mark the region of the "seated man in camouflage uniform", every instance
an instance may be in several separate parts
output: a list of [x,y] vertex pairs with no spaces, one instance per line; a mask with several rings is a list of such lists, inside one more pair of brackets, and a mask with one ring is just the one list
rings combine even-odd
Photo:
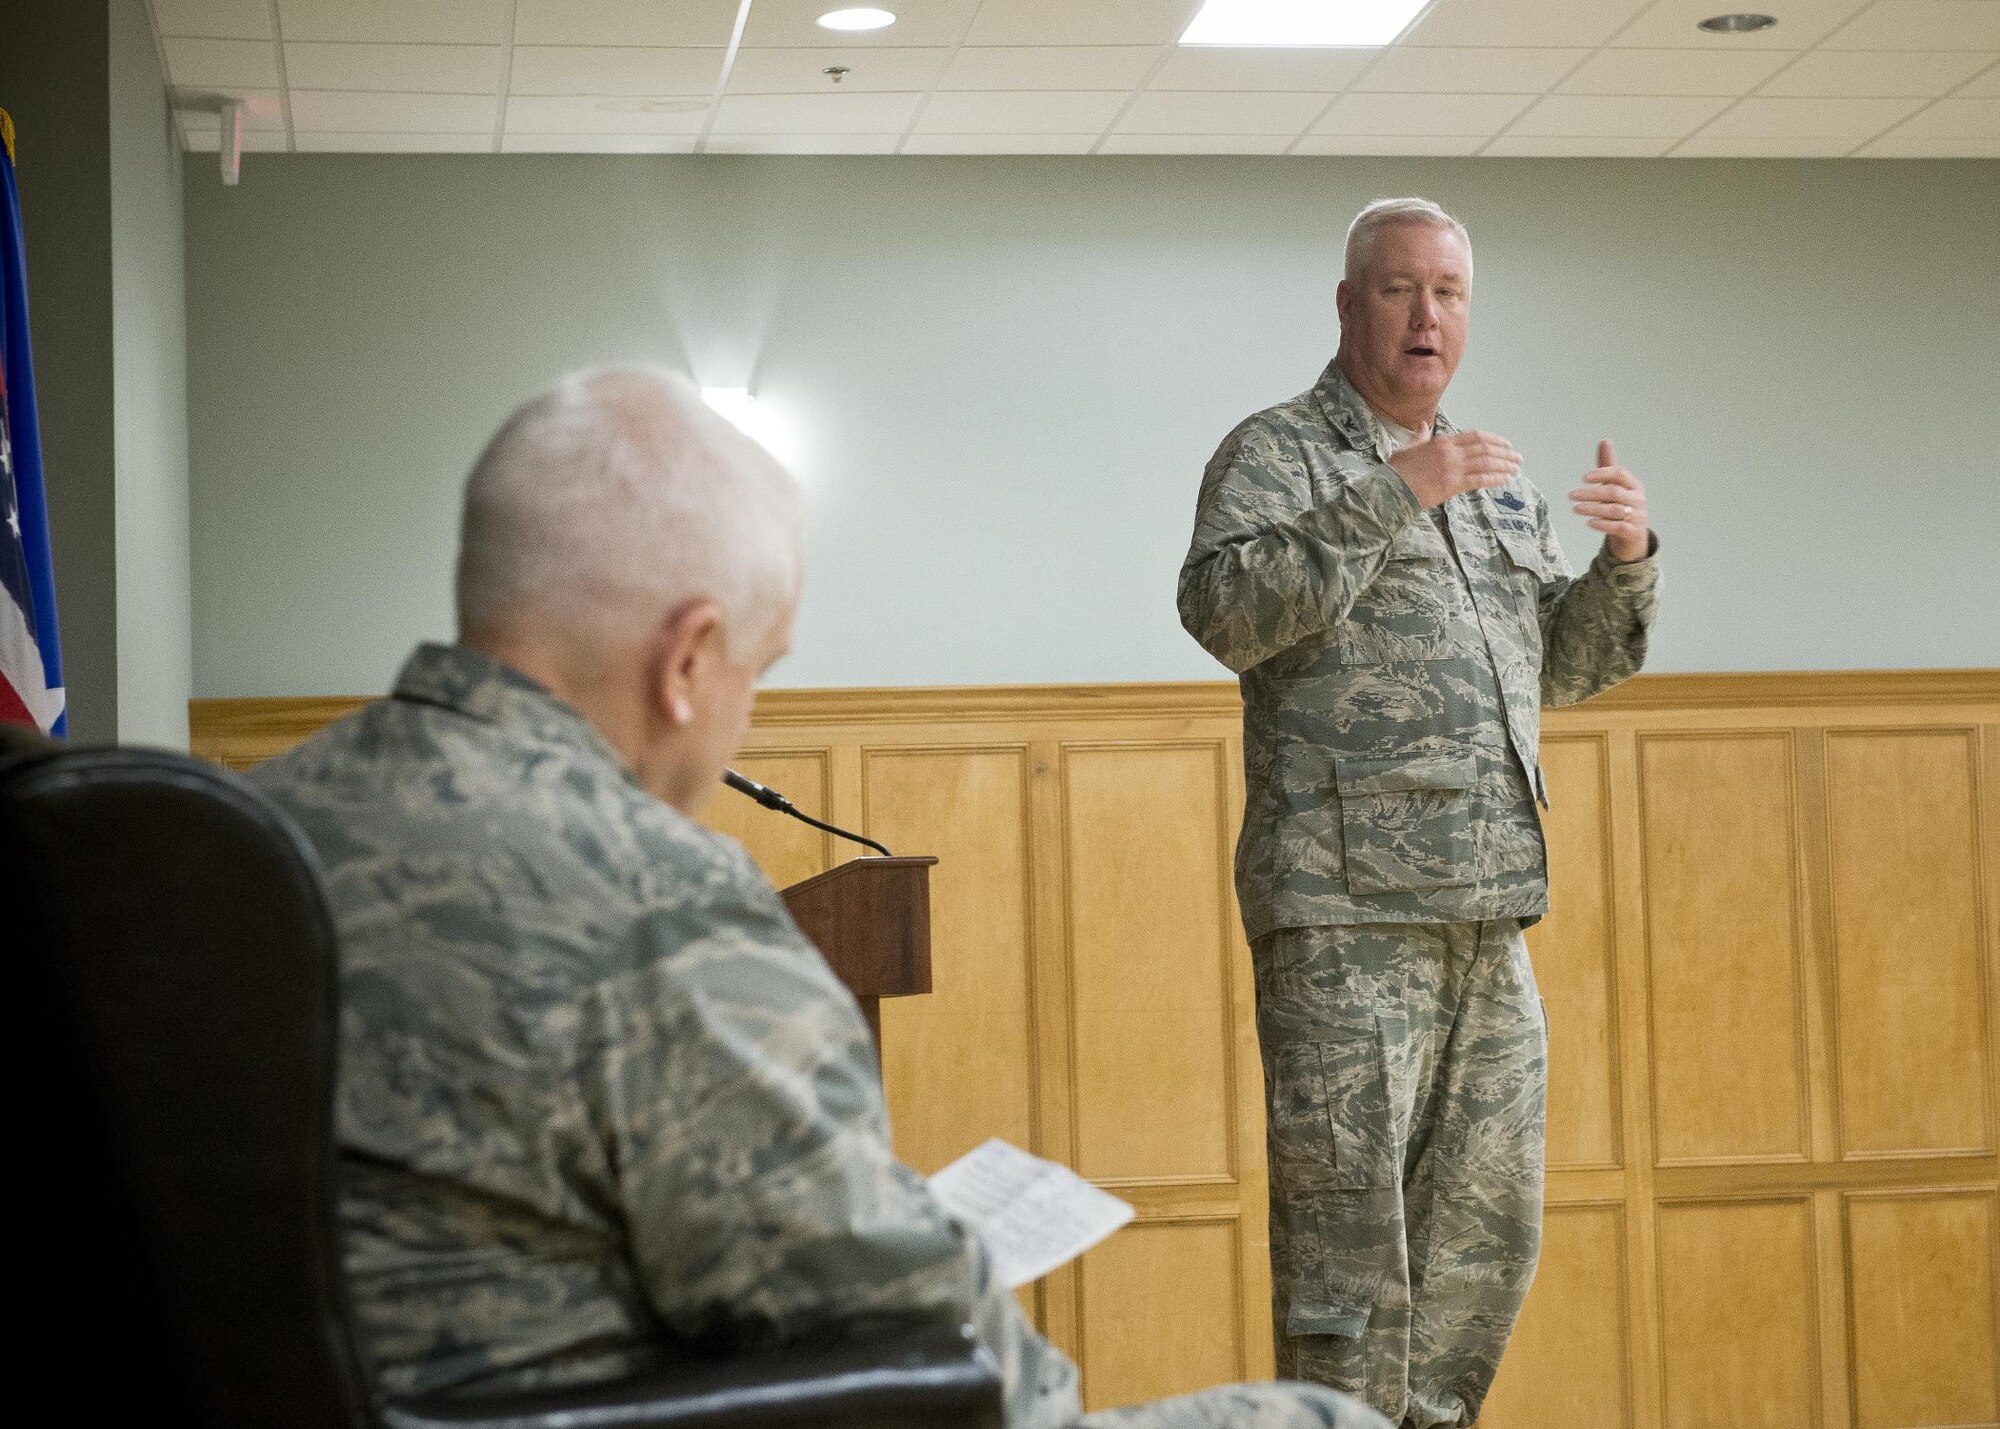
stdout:
[[[342,941],[342,1236],[364,1348],[388,1390],[489,1392],[618,1378],[688,1355],[722,1355],[917,1314],[971,1322],[1002,1368],[1009,1426],[1063,1426],[1080,1421],[1075,1366],[1033,1331],[969,1234],[892,1155],[875,1053],[860,1013],[739,846],[693,823],[746,729],[755,680],[787,647],[799,580],[800,499],[788,475],[674,377],[609,371],[569,378],[515,412],[480,459],[467,487],[458,578],[459,644],[420,647],[392,693],[257,772],[260,784],[301,823],[320,852]],[[1375,1414],[1319,1387],[1232,1386],[1088,1420],[1133,1429],[1221,1426],[1384,1428]]]

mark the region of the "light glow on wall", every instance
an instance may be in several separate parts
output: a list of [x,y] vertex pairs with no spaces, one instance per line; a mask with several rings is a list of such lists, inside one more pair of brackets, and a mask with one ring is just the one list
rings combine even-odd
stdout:
[[786,425],[769,405],[755,398],[747,387],[703,387],[699,389],[706,404],[788,466],[793,466],[795,455]]

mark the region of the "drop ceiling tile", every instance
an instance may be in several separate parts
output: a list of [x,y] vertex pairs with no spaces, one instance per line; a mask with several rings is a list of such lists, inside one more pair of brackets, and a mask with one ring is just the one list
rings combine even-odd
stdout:
[[1491,135],[1502,128],[1534,100],[1532,95],[1417,95],[1352,93],[1341,98],[1313,128],[1314,133],[1416,137]]
[[1155,46],[1019,46],[961,48],[953,55],[938,87],[949,90],[1084,90],[1133,89],[1143,82],[1162,51]]
[[1704,50],[1608,49],[1596,53],[1559,86],[1559,93],[1595,95],[1738,96],[1750,92],[1796,56],[1790,51],[1762,50],[1727,53]]
[[692,47],[728,45],[738,7],[733,0],[519,0],[513,40],[519,45]]
[[1469,156],[1487,142],[1486,136],[1305,135],[1299,139],[1289,152],[1295,155]]
[[1510,132],[1517,136],[1600,138],[1646,138],[1679,139],[1722,111],[1730,101],[1724,98],[1554,95],[1543,98],[1517,121]]
[[963,42],[970,45],[1160,45],[1175,43],[1200,6],[1200,0],[985,0]]
[[497,100],[491,96],[444,94],[397,94],[373,92],[295,90],[290,94],[294,128],[300,132],[364,132],[491,133],[497,119]]
[[1704,133],[1693,136],[1676,145],[1670,153],[1677,158],[1727,157],[1790,158],[1823,158],[1843,156],[1853,149],[1856,141],[1851,138],[1800,136],[1741,136]]
[[932,95],[916,123],[915,133],[1101,132],[1130,97],[1124,92],[1067,91],[1045,92],[940,92]]
[[1996,64],[1964,86],[1959,92],[1959,97],[2000,97],[2000,64]]
[[497,46],[370,44],[308,42],[285,45],[286,75],[294,88],[451,93],[495,93],[499,87],[502,49]]
[[550,134],[508,133],[502,137],[501,153],[551,153],[686,154],[694,152],[698,141],[698,134],[593,134],[559,133]]
[[949,47],[959,44],[979,7],[979,0],[891,0],[883,6],[899,16],[895,24],[878,31],[836,32],[817,26],[819,15],[849,5],[854,0],[754,0],[742,39],[746,46],[805,48],[833,44],[864,47]]
[[1359,92],[1538,94],[1548,89],[1590,54],[1589,50],[1573,48],[1426,48],[1400,47],[1389,50],[1353,87]]
[[1903,137],[1963,140],[2000,139],[2000,98],[1955,98],[1943,99],[1915,114],[1893,132]]
[[1383,52],[1376,50],[1336,49],[1276,49],[1175,47],[1148,86],[1159,90],[1182,91],[1200,90],[1336,92],[1345,88]]
[[[289,136],[283,132],[245,132],[242,152],[288,152],[291,147]],[[189,152],[214,153],[220,150],[220,127],[211,127],[205,129],[186,131],[184,135],[184,148]]]
[[1482,157],[1547,157],[1580,158],[1592,157],[1647,158],[1660,156],[1673,144],[1673,139],[1654,137],[1608,136],[1503,135],[1494,139],[1481,150]]
[[1499,5],[1490,0],[1439,0],[1400,41],[1415,46],[1600,46],[1646,6],[1647,0],[1515,0]]
[[567,47],[517,46],[514,50],[509,92],[515,95],[703,96],[712,94],[720,77],[724,48],[643,47]]
[[2000,158],[2000,138],[1972,139],[1940,139],[1890,134],[1856,151],[1856,157],[1873,158]]
[[[246,151],[282,151],[289,147],[288,133],[281,123],[274,127],[258,129],[245,124],[244,145]],[[190,136],[206,135],[219,140],[220,122],[217,114],[177,111],[175,116],[183,133]]]
[[296,149],[301,152],[401,153],[491,152],[492,143],[491,134],[451,133],[408,133],[318,132],[302,131],[296,135]]
[[1332,96],[1325,94],[1293,93],[1173,92],[1148,91],[1137,95],[1116,126],[1118,132],[1149,135],[1198,134],[1294,135],[1307,126]]
[[1225,155],[1280,155],[1293,143],[1293,135],[1189,134],[1130,134],[1121,132],[1107,136],[1097,148],[1098,154],[1137,155],[1194,154]]
[[1825,49],[1891,50],[2000,50],[2000,5],[1991,0],[1880,0],[1828,38]]
[[570,97],[513,96],[506,101],[505,127],[508,134],[700,134],[711,104],[706,98]]
[[[899,47],[895,48],[741,49],[730,75],[729,92],[738,94],[882,92],[928,90],[936,84],[953,54],[948,48]],[[843,67],[848,71],[837,83],[822,71],[829,67]]]
[[815,133],[776,135],[711,135],[704,152],[728,154],[769,154],[788,155],[893,154],[901,140],[901,133]]
[[1730,4],[1715,0],[1658,0],[1611,42],[1614,46],[1634,48],[1697,48],[1723,54],[1763,49],[1802,50],[1812,47],[1851,16],[1865,0],[1774,0],[1770,3],[1745,4],[1744,9],[1775,14],[1780,22],[1769,30],[1743,34],[1715,34],[1698,28],[1699,21],[1731,10]]
[[713,133],[719,135],[875,134],[903,133],[923,96],[915,94],[856,94],[831,95],[729,95],[722,99]]
[[1760,94],[1787,97],[1938,97],[1956,88],[1990,61],[1990,55],[1965,52],[1901,52],[1817,51],[1802,56],[1760,88]]
[[284,131],[287,127],[284,110],[284,97],[281,91],[230,87],[208,89],[175,89],[172,98],[173,107],[186,123],[198,118],[219,129],[219,102],[225,98],[241,100],[245,106],[244,126],[246,131]]
[[1895,98],[1775,98],[1755,97],[1743,100],[1702,131],[1705,137],[1735,136],[1757,138],[1846,138],[1852,145],[1873,137],[1920,108],[1921,101]]
[[911,134],[905,139],[899,151],[904,154],[940,155],[1087,154],[1096,145],[1099,136],[1098,132],[1070,134]]
[[281,84],[275,44],[252,40],[164,38],[169,83],[186,88],[241,87],[274,89]]
[[276,0],[283,37],[287,41],[341,41],[348,42],[501,44],[508,38],[511,0],[450,0],[446,3],[414,3],[410,0]]
[[268,0],[151,0],[151,8],[162,37],[178,36],[249,39],[269,39],[275,37]]

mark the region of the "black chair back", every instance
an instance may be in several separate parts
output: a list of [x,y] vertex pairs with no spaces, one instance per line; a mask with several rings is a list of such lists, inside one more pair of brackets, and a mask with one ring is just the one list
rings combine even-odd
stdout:
[[[335,940],[309,848],[294,828],[237,777],[187,757],[144,750],[66,748],[10,728],[0,735],[0,921],[18,986],[17,1039],[32,1066],[15,1173],[38,1207],[13,1303],[38,1321],[30,1346],[104,1368],[96,1383],[74,1385],[93,1419],[123,1407],[151,1429],[184,1424],[219,1429],[356,1429],[372,1422],[342,1299],[334,1215]],[[38,1377],[33,1353],[20,1360],[26,1378]]]

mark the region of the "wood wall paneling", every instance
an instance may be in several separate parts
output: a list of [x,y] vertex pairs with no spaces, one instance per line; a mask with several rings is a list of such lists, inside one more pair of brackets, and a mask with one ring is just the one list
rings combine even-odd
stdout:
[[[1544,720],[1554,912],[1529,935],[1551,1022],[1550,1175],[1543,1266],[1481,1425],[1496,1429],[2000,1429],[1995,1026],[2000,946],[2000,671],[1645,677]],[[1249,968],[1228,881],[1241,793],[1240,711],[1232,685],[765,693],[739,768],[903,851],[934,853],[934,994],[885,1006],[886,1080],[898,1150],[926,1171],[991,1133],[1079,1166],[1139,1207],[1135,1224],[1022,1295],[1046,1333],[1079,1360],[1093,1409],[1271,1372],[1261,1106]],[[244,769],[356,707],[359,701],[195,701],[190,714],[197,751]],[[723,791],[709,810],[782,884],[856,851]]]
[[1634,1423],[1628,1339],[1623,1203],[1550,1206],[1546,1216],[1541,1263],[1518,1326],[1480,1419],[1481,1429],[1549,1429],[1555,1425],[1595,1429],[1625,1429]]
[[1193,744],[1072,745],[1065,750],[1067,871],[1075,1043],[1077,1169],[1094,1178],[1118,1181],[1233,1176],[1234,1166],[1229,918],[1234,911],[1217,871],[1226,864],[1223,748],[1220,740]]
[[1840,1117],[1843,1148],[1850,1158],[1983,1151],[1993,1147],[1990,1069],[1978,870],[1976,730],[1834,731],[1826,748]]
[[1665,1424],[1671,1429],[1812,1429],[1820,1425],[1816,1266],[1810,1201],[1804,1197],[1778,1200],[1670,1204],[1659,1209],[1660,1311],[1666,1370]]
[[1545,741],[1541,760],[1551,787],[1560,791],[1543,818],[1549,845],[1562,852],[1551,872],[1551,905],[1560,912],[1529,930],[1528,937],[1536,975],[1548,1013],[1550,1054],[1547,1164],[1553,1170],[1618,1167],[1622,1162],[1616,1007],[1616,970],[1613,946],[1607,751],[1604,737],[1556,737]]
[[1083,1256],[1081,1270],[1083,1305],[1081,1360],[1087,1404],[1094,1409],[1116,1407],[1189,1392],[1249,1375],[1233,1295],[1217,1291],[1239,1284],[1237,1239],[1228,1223],[1144,1222],[1130,1228]]
[[1990,1189],[1946,1192],[1857,1193],[1845,1197],[1849,1259],[1848,1309],[1854,1346],[1852,1399],[1855,1429],[1934,1429],[1938,1426],[1989,1426],[2000,1420],[2000,1305],[1996,1305],[1996,1196]]
[[1648,921],[1656,1156],[1661,1165],[1803,1158],[1808,1154],[1806,1083],[1791,734],[1648,735],[1640,740],[1640,782]]
[[867,751],[862,771],[867,830],[893,849],[912,848],[940,858],[932,877],[932,992],[927,996],[884,1000],[882,1007],[884,1073],[899,1157],[930,1174],[992,1135],[1032,1149],[1038,1143],[1033,1077],[1019,1074],[1033,1067],[1036,1056],[1032,1005],[1027,753],[1018,747]]

